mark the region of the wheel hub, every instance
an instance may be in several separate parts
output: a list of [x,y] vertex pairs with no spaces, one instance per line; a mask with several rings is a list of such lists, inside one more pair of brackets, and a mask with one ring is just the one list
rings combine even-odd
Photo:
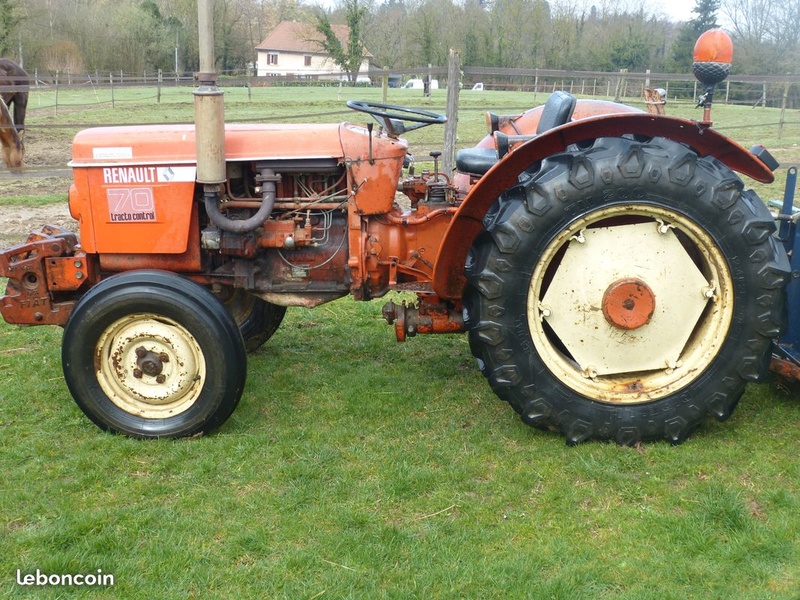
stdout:
[[531,277],[528,313],[532,342],[550,370],[569,387],[587,396],[613,403],[634,403],[652,400],[674,392],[700,373],[718,352],[730,322],[733,305],[729,290],[733,287],[725,260],[712,238],[692,221],[666,208],[643,205],[608,206],[575,221],[549,243]]
[[621,279],[611,284],[605,291],[602,302],[602,312],[609,324],[622,330],[631,330],[639,328],[649,323],[655,310],[655,295],[651,288],[643,281],[639,279],[634,278],[630,279]]
[[[205,379],[205,367],[203,353],[191,334],[179,324],[161,316],[149,314],[132,314],[113,323],[99,339],[96,350],[97,381],[112,402],[127,412],[146,418],[163,418],[179,414],[192,406],[200,393]],[[108,356],[110,360],[98,358]]]
[[164,362],[169,362],[169,356],[164,352],[157,354],[153,352],[148,352],[144,347],[140,346],[135,351],[137,358],[136,362],[139,369],[145,374],[154,377],[161,375],[164,368]]
[[[573,236],[542,300],[542,314],[555,333],[587,376],[608,375],[669,368],[670,363],[676,363],[709,299],[701,293],[709,284],[691,260],[671,229],[661,231],[654,221],[636,224],[584,229]],[[660,304],[656,310],[656,295]]]

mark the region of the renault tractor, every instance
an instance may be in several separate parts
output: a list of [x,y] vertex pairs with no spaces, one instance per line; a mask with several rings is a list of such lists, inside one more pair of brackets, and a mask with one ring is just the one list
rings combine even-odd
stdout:
[[410,301],[387,302],[382,311],[400,341],[424,334],[467,334],[472,354],[492,390],[533,427],[560,432],[570,445],[594,438],[629,445],[661,438],[679,444],[709,417],[728,419],[749,383],[763,381],[772,371],[790,380],[798,378],[796,292],[796,220],[791,202],[797,170],[790,170],[786,196],[777,218],[739,176],[772,183],[777,163],[764,147],[744,148],[711,127],[712,91],[729,73],[732,47],[727,36],[715,30],[697,41],[694,70],[703,87],[703,119],[691,120],[650,113],[618,103],[580,99],[564,92],[554,92],[543,105],[512,116],[487,113],[488,134],[476,147],[460,150],[451,173],[435,167],[417,172],[405,137],[417,128],[442,124],[447,117],[430,110],[353,100],[347,106],[368,116],[337,124],[224,124],[218,136],[201,132],[202,116],[192,125],[157,125],[91,128],[77,133],[72,146],[69,210],[79,224],[79,233],[46,226],[23,243],[0,251],[0,277],[8,278],[0,310],[9,324],[63,326],[62,362],[65,384],[86,416],[103,429],[141,438],[194,436],[215,430],[233,413],[245,387],[247,356],[276,333],[288,307],[315,307],[346,296],[365,302],[399,290]]

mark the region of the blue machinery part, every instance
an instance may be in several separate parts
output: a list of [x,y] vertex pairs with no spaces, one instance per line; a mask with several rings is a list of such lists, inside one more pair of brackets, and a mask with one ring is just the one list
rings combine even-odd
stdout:
[[791,270],[790,279],[786,286],[787,329],[775,345],[771,369],[790,380],[800,380],[800,239],[797,224],[800,219],[800,212],[793,206],[798,173],[797,167],[792,167],[788,169],[784,196],[781,212],[777,218],[779,222],[778,237],[783,244],[789,257]]

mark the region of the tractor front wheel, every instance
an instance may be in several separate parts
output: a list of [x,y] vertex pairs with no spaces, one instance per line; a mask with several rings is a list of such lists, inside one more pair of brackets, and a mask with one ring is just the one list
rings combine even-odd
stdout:
[[86,415],[101,428],[139,438],[182,437],[208,432],[221,425],[233,413],[242,393],[246,376],[246,351],[236,323],[220,302],[205,288],[177,275],[155,271],[133,271],[107,278],[87,293],[75,307],[65,328],[62,350],[62,364],[66,382],[76,402]]
[[722,421],[731,415],[748,381],[757,381],[766,370],[772,338],[781,331],[783,299],[782,287],[789,268],[786,256],[773,237],[774,222],[763,203],[732,172],[712,157],[701,158],[683,145],[664,139],[604,138],[549,158],[521,175],[519,184],[502,194],[485,220],[486,229],[476,240],[466,266],[465,319],[472,350],[496,394],[509,402],[529,425],[561,431],[570,445],[588,439],[612,439],[623,445],[663,438],[679,444],[710,414]]

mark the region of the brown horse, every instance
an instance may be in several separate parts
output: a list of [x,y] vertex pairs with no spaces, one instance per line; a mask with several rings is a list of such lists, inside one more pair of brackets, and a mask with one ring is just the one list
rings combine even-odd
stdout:
[[[24,147],[19,135],[24,129],[24,123],[27,106],[29,90],[29,75],[18,65],[11,60],[0,58],[0,152],[4,164],[11,169],[18,169],[22,166]],[[13,119],[9,109],[13,103]]]
[[16,170],[22,167],[24,147],[15,127],[10,113],[1,96],[0,98],[0,152],[3,162],[9,169]]
[[13,115],[14,123],[18,132],[24,131],[24,124],[28,100],[30,76],[26,71],[14,62],[8,59],[0,58],[0,96],[10,110],[13,103]]

